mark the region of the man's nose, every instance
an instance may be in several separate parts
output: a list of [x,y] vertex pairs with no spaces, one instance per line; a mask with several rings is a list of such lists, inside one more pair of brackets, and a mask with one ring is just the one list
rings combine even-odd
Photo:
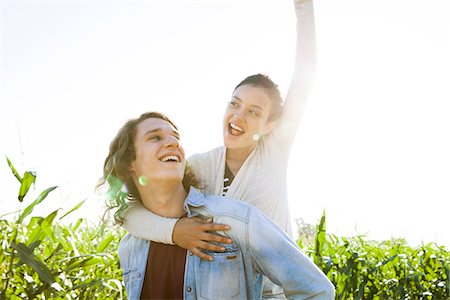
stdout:
[[168,136],[166,140],[166,147],[172,147],[179,148],[180,146],[179,140],[176,137],[172,136]]

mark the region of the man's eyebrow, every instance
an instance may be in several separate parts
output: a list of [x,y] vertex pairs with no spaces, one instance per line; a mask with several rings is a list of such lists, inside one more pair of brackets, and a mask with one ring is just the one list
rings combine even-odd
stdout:
[[[146,136],[154,133],[163,131],[163,128],[154,128],[156,129],[149,130],[146,132],[145,132],[144,136]],[[171,130],[170,130],[172,134],[176,136],[178,139],[180,136],[180,135],[178,131],[173,129]]]
[[154,128],[156,129],[149,130],[145,132],[144,136],[145,136],[149,135],[153,133],[162,131],[162,129],[160,128]]

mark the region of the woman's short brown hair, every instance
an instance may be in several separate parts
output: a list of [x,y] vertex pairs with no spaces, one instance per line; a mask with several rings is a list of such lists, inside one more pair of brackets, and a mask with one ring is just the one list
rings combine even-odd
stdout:
[[283,102],[278,86],[266,75],[258,73],[259,74],[252,75],[247,77],[243,80],[236,86],[234,90],[235,90],[241,86],[248,85],[255,87],[261,88],[266,92],[269,97],[271,101],[271,113],[269,117],[269,121],[274,121],[278,120],[281,115],[283,107]]

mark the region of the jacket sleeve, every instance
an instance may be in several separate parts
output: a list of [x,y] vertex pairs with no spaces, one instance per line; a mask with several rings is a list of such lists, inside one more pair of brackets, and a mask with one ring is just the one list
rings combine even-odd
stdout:
[[252,254],[253,264],[255,271],[264,275],[283,288],[285,294],[288,299],[334,299],[335,292],[333,284],[326,276],[300,249],[284,232],[281,228],[271,221],[262,213],[253,207],[249,215],[248,232],[247,231],[248,241],[247,248]]
[[141,203],[136,201],[130,204],[125,213],[125,217],[122,226],[131,234],[141,239],[150,240],[156,242],[173,245],[172,235],[175,224],[179,219],[162,217],[153,213],[144,207]]
[[293,140],[297,130],[309,95],[312,88],[315,76],[316,60],[315,22],[314,17],[313,0],[294,0],[295,11],[297,20],[296,29],[296,39],[295,66],[290,85],[283,107],[282,114],[274,131],[279,131],[276,135],[280,137],[282,142],[290,144]]

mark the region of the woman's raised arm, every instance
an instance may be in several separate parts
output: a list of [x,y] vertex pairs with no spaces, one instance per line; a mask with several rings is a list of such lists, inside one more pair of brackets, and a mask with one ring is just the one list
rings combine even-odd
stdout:
[[316,48],[315,25],[314,11],[313,4],[313,0],[294,0],[294,4],[297,21],[296,26],[296,43],[295,66],[289,89],[284,103],[282,115],[278,125],[282,135],[287,137],[292,141],[295,135],[309,95],[312,89],[313,83],[315,77],[316,61]]

